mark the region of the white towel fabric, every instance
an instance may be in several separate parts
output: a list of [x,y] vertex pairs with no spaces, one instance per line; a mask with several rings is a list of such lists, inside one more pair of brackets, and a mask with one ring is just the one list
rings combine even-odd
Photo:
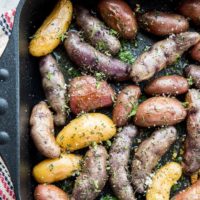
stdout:
[[19,2],[19,0],[0,0],[0,57],[4,51],[9,40],[9,36],[11,35],[12,27],[13,29],[14,18],[16,10],[16,8]]

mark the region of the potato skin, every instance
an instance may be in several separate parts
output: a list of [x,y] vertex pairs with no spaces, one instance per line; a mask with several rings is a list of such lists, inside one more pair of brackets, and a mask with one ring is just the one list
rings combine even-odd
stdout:
[[128,119],[128,117],[134,105],[138,103],[138,100],[141,94],[141,91],[139,87],[134,85],[130,85],[126,87],[119,93],[119,94],[117,98],[115,106],[113,110],[113,118],[112,116],[113,121],[118,127],[123,126],[127,123]]
[[140,104],[136,113],[134,121],[136,126],[137,125],[143,127],[161,126],[166,125],[174,125],[184,120],[186,116],[186,111],[182,105],[181,102],[173,98],[163,97],[152,97]]
[[61,154],[61,157],[59,158],[51,159],[47,159],[43,161],[36,165],[33,169],[33,176],[38,183],[51,183],[65,179],[73,175],[74,172],[80,170],[80,162],[82,161],[82,157],[74,154]]
[[146,197],[147,200],[169,200],[170,196],[170,190],[173,185],[178,181],[182,174],[182,168],[180,164],[174,162],[170,162],[168,163],[159,169],[158,170],[152,180],[152,185],[151,183],[150,187],[147,192]]
[[196,88],[199,89],[200,89],[200,66],[194,65],[190,65],[184,70],[186,71],[186,75],[188,78],[192,78],[192,80],[194,83]]
[[139,15],[138,19],[142,28],[148,32],[149,32],[155,35],[162,36],[173,34],[176,34],[187,31],[189,28],[189,23],[186,18],[182,16],[177,14],[164,12],[158,11],[149,11],[151,12],[147,12],[141,15]]
[[118,133],[113,143],[112,144],[109,154],[110,172],[110,180],[111,186],[116,196],[121,200],[136,200],[129,178],[130,175],[127,169],[128,169],[128,165],[130,154],[131,148],[133,143],[133,139],[134,139],[138,132],[137,128],[135,126],[129,125],[130,126],[125,126],[122,131]]
[[172,126],[168,126],[170,127],[162,128],[153,132],[151,136],[142,142],[139,146],[136,152],[132,162],[132,168],[131,172],[132,178],[132,184],[137,188],[137,192],[144,193],[147,185],[148,187],[147,181],[150,175],[160,159],[167,152],[171,146],[176,140],[177,136],[177,132],[175,128]]
[[64,149],[68,150],[73,151],[84,148],[88,146],[92,143],[94,142],[98,143],[102,141],[105,141],[113,137],[116,133],[116,128],[113,122],[110,118],[103,114],[99,113],[87,113],[89,114],[84,114],[77,118],[71,121],[68,125],[64,127],[58,135],[56,139],[57,143]]
[[68,32],[68,36],[64,43],[65,48],[68,55],[71,60],[78,66],[86,70],[92,71],[94,72],[99,71],[104,73],[108,78],[113,79],[119,81],[121,81],[129,79],[130,65],[123,62],[117,59],[109,57],[95,49],[95,48],[84,42],[76,32],[72,31]]
[[200,39],[200,35],[196,32],[186,32],[175,35],[173,35],[166,39],[158,42],[154,44],[150,50],[141,54],[132,65],[131,73],[130,75],[133,81],[135,82],[139,82],[150,79],[150,78],[154,76],[155,73],[160,71],[161,70],[177,61],[177,58],[180,56],[187,50],[192,46],[198,43]]
[[196,44],[191,50],[190,55],[191,53],[191,58],[196,61],[200,62],[200,42]]
[[170,76],[163,76],[155,79],[148,84],[145,88],[145,92],[149,95],[160,95],[164,94],[173,95],[177,95],[186,93],[188,91],[189,87],[187,80],[184,77],[176,75],[172,75]]
[[52,55],[47,55],[40,60],[40,71],[42,79],[42,83],[45,94],[46,97],[49,103],[52,108],[56,113],[54,117],[54,121],[57,126],[60,126],[65,124],[66,118],[66,111],[65,113],[66,105],[66,100],[65,98],[67,94],[65,82],[64,77],[62,73],[59,68],[58,64]]
[[71,22],[72,18],[72,14],[73,10],[71,1],[69,0],[59,0],[59,1],[50,15],[49,15],[35,34],[34,38],[31,41],[29,46],[29,50],[30,54],[37,57],[44,56],[50,53],[58,46],[61,41],[60,36],[65,33],[69,26]]
[[98,18],[94,17],[90,14],[88,10],[83,7],[79,6],[77,6],[76,9],[76,21],[78,25],[82,29],[86,40],[92,45],[97,48],[102,48],[102,51],[110,53],[112,55],[114,55],[118,53],[121,47],[120,41],[114,36],[110,34],[108,29]]
[[104,187],[108,178],[107,172],[106,170],[107,162],[108,155],[106,150],[103,146],[99,145],[101,146],[96,146],[87,151],[84,162],[82,172],[81,170],[80,176],[76,179],[72,194],[72,200],[86,200],[86,199],[90,200],[94,200],[102,190]]
[[200,199],[200,180],[198,180],[198,181],[189,187],[182,191],[170,200],[196,200]]
[[83,111],[86,112],[100,108],[105,107],[111,106],[113,103],[113,101],[115,94],[113,90],[109,84],[105,81],[97,81],[94,77],[90,76],[81,76],[73,79],[70,83],[69,93],[70,97],[70,105],[71,111],[75,114],[77,114]]
[[192,173],[197,172],[200,168],[200,164],[199,160],[200,156],[200,122],[199,124],[200,116],[200,100],[199,98],[200,94],[199,90],[192,89],[191,88],[186,96],[186,100],[189,104],[189,111],[187,119],[187,135],[185,143],[185,150],[183,167],[185,172],[186,173],[191,175]]
[[34,194],[34,199],[37,200],[70,200],[70,199],[67,193],[66,193],[58,187],[54,185],[43,185],[42,184],[38,185],[35,189]]
[[53,118],[52,114],[47,105],[45,102],[40,102],[40,103],[34,106],[30,119],[31,131],[31,136],[33,140],[35,145],[40,153],[45,156],[49,158],[55,158],[60,156],[61,151],[60,147],[56,143],[54,135],[54,129]]
[[200,10],[200,4],[199,0],[186,0],[180,5],[179,10],[179,12],[184,16],[190,18],[196,25],[200,25],[200,20],[199,16]]
[[137,32],[137,24],[135,16],[133,12],[129,6],[125,1],[121,0],[101,0],[98,5],[99,12],[101,16],[108,26],[117,31],[123,38],[128,39],[132,39],[136,36]]

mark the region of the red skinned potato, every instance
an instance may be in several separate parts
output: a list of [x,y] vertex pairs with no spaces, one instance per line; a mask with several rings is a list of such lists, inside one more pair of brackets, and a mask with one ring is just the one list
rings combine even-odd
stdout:
[[105,81],[97,81],[94,77],[90,76],[80,76],[82,77],[77,77],[72,80],[70,84],[69,92],[70,96],[70,107],[73,113],[77,114],[83,111],[86,112],[96,109],[104,107],[107,107],[112,105],[115,94],[113,90],[109,84]]
[[66,193],[58,187],[54,185],[41,185],[43,184],[39,185],[35,188],[34,195],[34,199],[37,200],[70,200],[70,199],[67,193]]
[[141,91],[139,87],[134,85],[130,85],[130,86],[125,87],[120,93],[117,98],[115,108],[114,106],[113,115],[113,121],[118,127],[123,126],[127,123],[128,119],[128,117],[133,107],[138,104],[138,100],[141,94]]
[[187,92],[189,88],[188,82],[187,81],[184,77],[176,75],[172,75],[170,76],[163,76],[155,79],[148,84],[145,88],[145,92],[149,95],[160,95],[164,94],[175,95],[183,94]]
[[162,97],[152,97],[140,104],[137,110],[134,121],[136,126],[137,125],[143,127],[161,126],[166,125],[174,125],[184,120],[186,116],[186,112],[180,101],[174,98]]
[[200,62],[200,42],[196,44],[191,50],[190,55],[191,53],[191,58],[196,61]]
[[194,84],[197,89],[200,89],[200,66],[194,65],[189,65],[185,70],[187,77],[192,80],[192,82],[191,84],[195,83]]
[[200,198],[200,180],[198,180],[198,181],[189,187],[182,191],[171,199],[172,200],[199,200]]
[[186,0],[180,5],[179,10],[179,12],[184,16],[190,18],[196,25],[200,25],[200,19],[199,15],[200,11],[200,1],[198,0]]
[[53,116],[46,103],[42,101],[39,104],[35,105],[32,111],[30,119],[31,131],[31,136],[35,145],[40,153],[44,156],[50,158],[56,158],[60,156],[61,150],[57,143],[56,143],[54,135],[54,129]]
[[186,18],[182,16],[177,14],[164,12],[158,11],[152,11],[139,15],[138,19],[141,27],[148,32],[149,32],[155,35],[162,36],[173,34],[176,34],[187,31],[189,27],[189,23]]
[[125,1],[121,0],[101,0],[98,5],[98,8],[101,16],[108,26],[117,31],[121,36],[122,37],[126,39],[132,39],[136,36],[137,30],[137,24],[135,16],[133,12],[129,6]]

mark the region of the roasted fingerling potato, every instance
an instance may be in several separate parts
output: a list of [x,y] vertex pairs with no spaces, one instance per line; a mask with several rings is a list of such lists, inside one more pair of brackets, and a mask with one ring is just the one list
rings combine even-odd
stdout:
[[57,143],[56,143],[54,135],[54,129],[53,116],[46,103],[42,101],[36,105],[34,107],[32,111],[30,119],[31,131],[31,136],[35,145],[40,153],[46,157],[49,158],[56,158],[60,156],[61,150]]
[[126,39],[132,39],[136,37],[138,27],[137,26],[137,22],[135,16],[135,15],[129,6],[125,1],[121,0],[100,0],[98,5],[98,9],[100,14],[102,18],[106,23],[109,26],[113,29],[117,31],[120,35],[122,37]]
[[150,11],[138,16],[138,20],[141,27],[148,32],[158,36],[163,36],[172,34],[176,34],[187,31],[189,28],[189,24],[188,20],[184,17],[180,15],[173,13],[164,12],[158,11]]
[[37,200],[70,200],[70,198],[68,194],[63,191],[63,190],[58,187],[54,185],[51,185],[42,184],[38,185],[35,189],[34,194],[34,199]]
[[68,125],[63,128],[57,136],[56,139],[57,143],[64,149],[66,150],[73,151],[84,148],[92,144],[93,143],[97,143],[111,139],[116,133],[116,128],[112,120],[107,116],[103,114],[99,113],[88,113],[82,115],[71,121]]
[[71,24],[73,8],[70,0],[59,0],[54,9],[51,13],[46,19],[41,26],[36,32],[33,37],[33,38],[30,42],[29,47],[29,51],[32,56],[39,57],[44,56],[50,53],[60,44],[62,35],[66,32],[69,27],[70,23]]
[[60,158],[50,159],[43,160],[43,161],[34,166],[32,173],[35,180],[39,183],[53,183],[58,181],[63,180],[71,176],[77,171],[81,169],[81,165],[82,157],[78,155],[73,154],[69,154],[63,153],[65,154],[61,154]]

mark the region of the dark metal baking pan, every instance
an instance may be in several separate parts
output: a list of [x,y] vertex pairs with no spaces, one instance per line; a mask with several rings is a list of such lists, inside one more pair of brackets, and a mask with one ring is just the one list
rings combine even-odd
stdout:
[[[36,30],[51,10],[56,2],[56,0],[49,1],[47,0],[21,0],[17,10],[14,28],[8,47],[0,61],[0,68],[6,68],[10,75],[8,79],[0,82],[0,96],[8,101],[8,108],[4,114],[0,114],[0,131],[6,131],[10,137],[6,144],[0,146],[0,153],[6,161],[7,164],[14,182],[17,199],[27,200],[31,200],[35,183],[31,175],[31,172],[33,165],[40,161],[42,158],[35,148],[29,136],[29,118],[32,107],[37,103],[44,98],[38,66],[38,59],[31,56],[28,52],[29,37],[33,35]],[[175,0],[143,0],[139,1],[127,1],[133,9],[138,2],[141,5],[142,9],[149,10],[155,9],[162,10],[168,10],[172,11],[176,8],[179,1]],[[140,31],[136,40],[137,48],[127,43],[135,56],[139,55],[148,46],[160,39]],[[183,68],[187,62],[187,58],[184,55],[176,65],[172,68],[168,68],[161,73],[171,73],[182,74]],[[167,161],[175,148],[179,149],[181,143],[177,142],[166,156],[162,159],[162,163]],[[64,55],[65,59],[61,61],[61,65],[67,59],[62,47],[58,47],[54,55],[56,56]],[[97,1],[90,1],[79,1],[94,9]],[[180,135],[185,135],[184,124],[182,124],[177,127]],[[187,177],[183,177],[182,184],[177,191],[184,187],[186,187],[188,183]],[[108,185],[104,192],[112,193]],[[137,199],[144,199],[146,198],[141,196]],[[147,130],[146,135],[152,130]]]

